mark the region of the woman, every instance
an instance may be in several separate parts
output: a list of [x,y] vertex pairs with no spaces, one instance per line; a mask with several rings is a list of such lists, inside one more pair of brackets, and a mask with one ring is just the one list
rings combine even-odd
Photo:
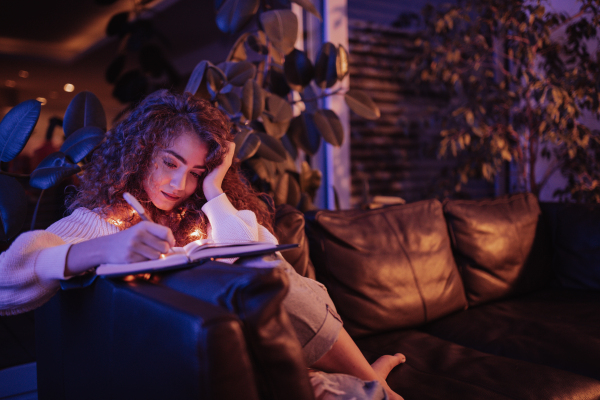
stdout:
[[[241,178],[237,164],[233,164],[234,145],[229,121],[225,115],[207,102],[189,96],[160,91],[148,97],[107,135],[106,139],[93,154],[91,161],[81,177],[81,186],[68,207],[72,213],[44,231],[27,232],[18,237],[8,250],[0,256],[0,314],[7,315],[28,311],[42,305],[58,290],[59,280],[78,275],[102,263],[126,263],[157,259],[171,247],[184,245],[192,240],[203,238],[217,242],[277,241],[273,234],[273,212]],[[370,366],[341,325],[330,299],[315,282],[290,272],[290,292],[284,302],[292,321],[312,318],[315,329],[307,334],[305,328],[310,323],[302,322],[303,333],[298,335],[310,366],[323,371],[350,374],[367,381],[379,381],[390,398],[401,398],[385,384],[385,378],[392,368],[404,360],[404,355],[384,356]],[[141,202],[154,222],[142,222],[123,199],[124,192],[129,192]],[[323,376],[314,375],[313,384],[323,383]],[[303,296],[305,290],[313,291],[318,296]]]

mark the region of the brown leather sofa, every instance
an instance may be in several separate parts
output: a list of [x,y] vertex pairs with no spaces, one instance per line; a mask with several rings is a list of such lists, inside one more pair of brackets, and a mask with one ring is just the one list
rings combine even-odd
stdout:
[[391,372],[388,381],[390,386],[407,399],[600,399],[600,207],[563,204],[539,204],[532,194],[520,194],[491,200],[472,201],[454,200],[443,202],[432,200],[368,211],[318,211],[307,216],[307,231],[317,278],[326,285],[347,329],[368,359],[373,360],[381,355],[403,352],[408,361]]
[[[347,329],[369,360],[399,351],[407,355],[407,362],[392,371],[387,382],[406,399],[600,399],[600,208],[558,204],[539,204],[534,196],[522,193],[493,200],[440,202],[432,200],[374,210],[318,211],[305,216],[290,207],[278,208],[276,231],[281,243],[300,243],[300,249],[284,254],[300,274],[315,277],[326,285]],[[63,291],[36,313],[36,326],[39,398],[143,399],[313,399],[300,349],[281,302],[289,283],[279,269],[251,269],[211,262],[191,269],[158,275],[149,280],[126,281],[97,279],[85,289]]]

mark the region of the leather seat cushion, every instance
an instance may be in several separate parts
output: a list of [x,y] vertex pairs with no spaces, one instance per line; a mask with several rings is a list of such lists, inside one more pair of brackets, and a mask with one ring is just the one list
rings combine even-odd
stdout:
[[424,332],[410,330],[382,334],[358,340],[357,344],[370,363],[382,355],[401,352],[407,356],[407,362],[395,368],[388,376],[387,381],[391,388],[406,399],[433,400],[443,399],[448,400],[493,400],[526,399],[530,400],[569,399],[588,400],[597,399],[600,392],[600,381],[587,377],[545,366],[485,353],[440,339]]
[[447,220],[458,267],[461,274],[470,306],[476,305],[517,294],[530,292],[545,287],[553,275],[549,262],[550,248],[550,238],[540,216],[541,212],[535,195],[527,193],[482,200],[447,200],[444,204],[444,213]]
[[446,223],[443,216],[441,203],[435,199],[403,205],[393,206],[374,210],[320,211],[307,214],[306,218],[311,257],[315,266],[318,280],[325,284],[344,322],[344,326],[351,335],[356,337],[408,327],[412,327],[465,308],[467,304],[462,284],[452,253]]
[[423,328],[427,332],[447,340],[485,352],[545,365],[594,378],[600,380],[600,370],[598,361],[600,357],[600,292],[562,289],[554,288],[530,294],[517,298],[504,300],[472,308],[434,322]]

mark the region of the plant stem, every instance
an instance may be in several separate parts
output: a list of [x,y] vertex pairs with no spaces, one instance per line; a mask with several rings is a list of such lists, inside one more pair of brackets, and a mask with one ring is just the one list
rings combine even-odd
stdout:
[[30,230],[34,230],[36,220],[39,207],[44,191],[44,188],[41,192],[37,202],[36,205],[32,219]]

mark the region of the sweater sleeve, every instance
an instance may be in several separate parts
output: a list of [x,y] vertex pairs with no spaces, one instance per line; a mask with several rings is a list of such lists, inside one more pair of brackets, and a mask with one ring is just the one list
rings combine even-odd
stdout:
[[118,232],[118,228],[105,221],[93,212],[85,209],[78,209],[71,215],[55,223],[45,231],[32,231],[21,234],[6,251],[0,254],[0,315],[12,315],[32,310],[40,306],[50,299],[57,291],[59,287],[59,280],[66,279],[64,275],[67,255],[71,245],[80,242],[104,235]]
[[59,287],[59,280],[64,278],[64,267],[66,258],[70,245],[55,234],[44,231],[30,231],[20,235],[5,252],[0,254],[0,315],[12,315],[32,310],[40,306],[52,297]]
[[234,243],[238,242],[261,241],[277,244],[277,239],[264,227],[257,222],[256,216],[252,211],[246,210],[236,210],[224,193],[209,201],[202,207],[202,211],[206,214],[209,220],[210,224],[208,231],[208,238],[216,242],[229,242]]

